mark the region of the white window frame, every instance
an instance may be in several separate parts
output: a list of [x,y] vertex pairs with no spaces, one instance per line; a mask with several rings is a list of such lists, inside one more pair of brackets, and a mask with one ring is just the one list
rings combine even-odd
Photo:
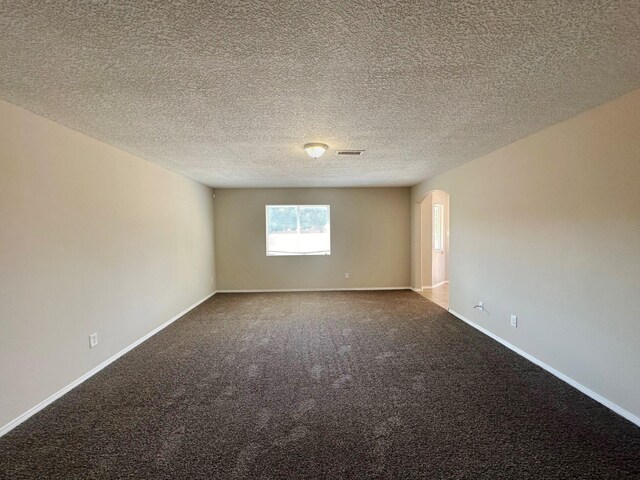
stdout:
[[[265,204],[265,244],[266,256],[272,257],[307,256],[331,256],[331,216],[330,205],[316,204]],[[329,249],[327,253],[286,253],[274,254],[269,252],[269,207],[297,207],[297,235],[300,235],[300,207],[326,207],[327,211],[327,224],[329,227]]]

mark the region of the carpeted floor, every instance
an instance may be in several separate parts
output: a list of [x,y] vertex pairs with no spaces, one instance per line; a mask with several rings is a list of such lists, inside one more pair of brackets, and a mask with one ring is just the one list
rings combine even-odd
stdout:
[[240,294],[217,295],[0,439],[0,478],[20,479],[71,478],[203,479],[402,478],[445,479],[640,479],[640,429],[462,322],[419,295],[409,291]]

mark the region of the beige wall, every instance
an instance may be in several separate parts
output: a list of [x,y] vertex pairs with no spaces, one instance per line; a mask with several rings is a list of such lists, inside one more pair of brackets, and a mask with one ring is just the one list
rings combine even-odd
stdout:
[[[450,193],[451,219],[450,303],[452,309],[639,417],[640,414],[640,214],[640,89],[618,99],[544,130],[412,188],[412,203],[416,204],[432,189],[441,189]],[[519,324],[516,330],[509,323],[510,313],[519,315]],[[478,300],[484,300],[487,312],[472,309]],[[415,253],[412,263],[415,271],[417,261]]]
[[[215,209],[217,290],[332,288],[399,287],[408,287],[410,283],[410,192],[408,188],[312,188],[304,189],[216,189]],[[331,208],[331,256],[265,256],[265,208],[266,204],[329,204]],[[344,278],[345,271],[351,274],[349,279]]]
[[[0,100],[0,428],[12,420],[213,291],[211,278],[214,274],[212,191],[204,186]],[[89,350],[88,334],[98,331],[99,345]]]
[[411,283],[412,288],[416,289],[420,289],[422,284],[422,268],[421,264],[423,243],[422,222],[422,207],[421,202],[412,202],[411,214],[411,225],[410,229],[411,237],[411,265],[410,269]]

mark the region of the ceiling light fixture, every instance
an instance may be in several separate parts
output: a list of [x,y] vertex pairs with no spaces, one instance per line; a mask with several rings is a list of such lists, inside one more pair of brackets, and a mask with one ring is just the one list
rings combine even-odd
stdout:
[[306,143],[303,148],[307,154],[311,157],[315,159],[321,157],[325,152],[328,148],[328,145],[320,143]]

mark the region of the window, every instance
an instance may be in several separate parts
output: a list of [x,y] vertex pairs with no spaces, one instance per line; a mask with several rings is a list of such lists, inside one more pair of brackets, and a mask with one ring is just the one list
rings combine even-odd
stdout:
[[266,205],[266,250],[267,256],[301,255],[330,255],[330,205]]
[[434,238],[433,245],[433,249],[441,251],[444,250],[444,206],[441,204],[434,204],[433,211],[433,232]]

